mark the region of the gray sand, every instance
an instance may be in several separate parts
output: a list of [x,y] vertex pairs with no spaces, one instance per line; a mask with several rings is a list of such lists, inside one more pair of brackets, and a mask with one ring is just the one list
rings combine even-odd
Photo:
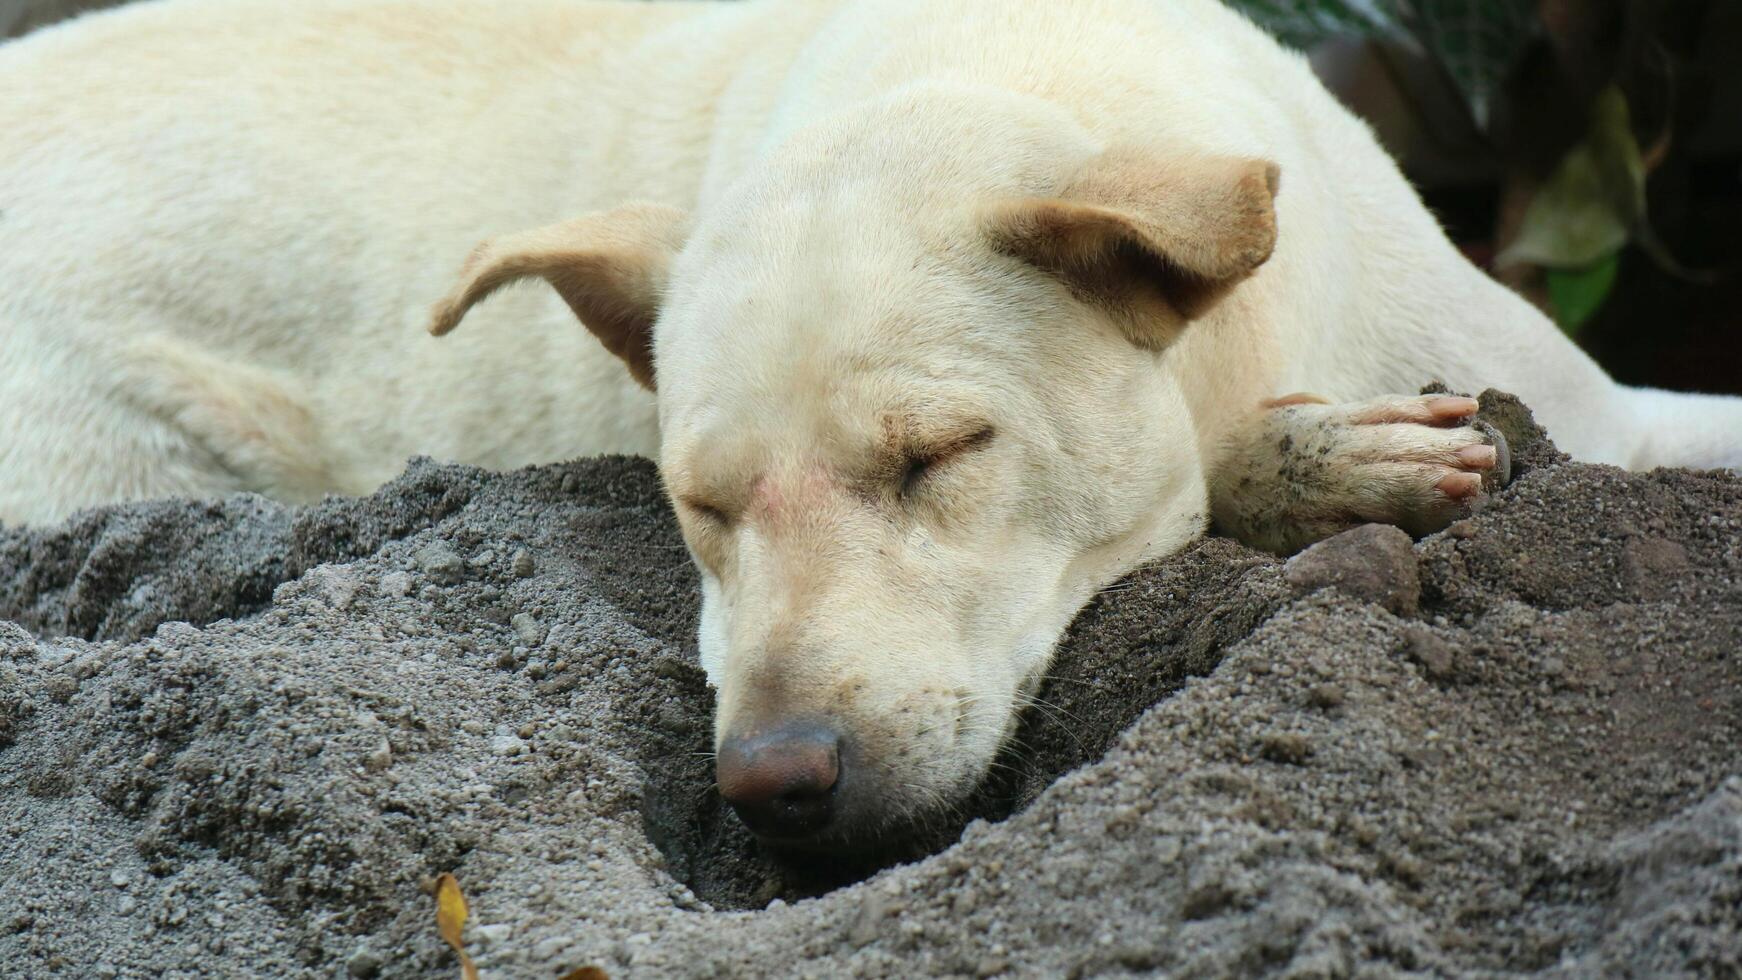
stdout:
[[296,509],[251,498],[129,506],[89,513],[48,532],[0,531],[0,620],[0,691],[0,975],[28,977],[455,977],[425,886],[452,870],[472,902],[467,941],[487,977],[548,977],[587,964],[620,976],[1045,976],[1742,975],[1742,477],[1674,470],[1640,474],[1560,462],[1508,405],[1493,404],[1518,449],[1518,480],[1479,514],[1418,544],[1387,528],[1357,529],[1285,563],[1216,538],[1126,580],[1083,613],[1015,750],[982,794],[881,871],[834,861],[779,862],[753,845],[708,789],[709,696],[694,662],[695,582],[647,462],[607,458],[500,474],[421,462],[376,495]]

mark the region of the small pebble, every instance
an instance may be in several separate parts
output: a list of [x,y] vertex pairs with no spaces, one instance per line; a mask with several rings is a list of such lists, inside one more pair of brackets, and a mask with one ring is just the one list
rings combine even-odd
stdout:
[[538,689],[541,694],[550,695],[565,693],[577,687],[582,679],[578,671],[567,671],[553,678],[544,681],[538,685]]
[[490,750],[492,754],[501,757],[511,757],[523,754],[527,751],[527,746],[523,740],[513,735],[498,735],[493,737],[490,742]]
[[535,563],[529,552],[524,549],[515,551],[511,561],[511,570],[515,577],[523,579],[531,577],[535,571]]
[[668,679],[679,680],[687,678],[696,673],[696,668],[690,664],[671,656],[661,656],[654,661],[653,670],[656,675]]
[[535,617],[525,612],[513,615],[510,620],[510,625],[523,643],[530,647],[537,646],[542,642],[545,636],[545,630]]
[[347,971],[350,976],[359,980],[367,980],[376,976],[382,965],[382,957],[367,948],[357,950],[346,962]]
[[499,943],[508,938],[513,930],[509,923],[495,923],[477,927],[476,931],[477,941],[480,947],[488,947]]
[[321,598],[335,609],[346,610],[354,603],[360,584],[355,572],[344,566],[322,565],[311,571],[307,577],[310,584]]
[[570,937],[556,936],[542,940],[533,946],[531,950],[532,957],[536,961],[548,961],[556,958],[568,950],[576,942]]
[[392,755],[390,743],[386,739],[382,739],[376,748],[365,757],[364,764],[366,770],[370,772],[382,772],[391,765]]
[[1312,746],[1310,740],[1302,734],[1285,732],[1265,734],[1261,739],[1260,755],[1267,760],[1284,764],[1299,765],[1305,764],[1312,754]]
[[1427,679],[1434,682],[1447,682],[1457,679],[1458,667],[1455,651],[1446,641],[1425,628],[1413,627],[1407,632],[1404,645],[1404,654],[1420,666]]
[[1414,616],[1418,608],[1420,596],[1420,580],[1409,534],[1389,525],[1366,524],[1319,542],[1289,559],[1284,566],[1284,579],[1303,594],[1329,587],[1358,600],[1377,604],[1402,617]]
[[426,546],[417,553],[415,560],[418,567],[433,581],[443,584],[454,584],[462,579],[464,572],[464,566],[459,556],[444,542],[437,541]]
[[383,575],[379,582],[378,589],[381,595],[389,597],[400,597],[408,595],[412,589],[412,577],[405,571],[395,571]]
[[1162,864],[1169,864],[1178,859],[1183,849],[1183,845],[1177,837],[1165,836],[1157,839],[1150,845],[1151,856],[1158,862]]

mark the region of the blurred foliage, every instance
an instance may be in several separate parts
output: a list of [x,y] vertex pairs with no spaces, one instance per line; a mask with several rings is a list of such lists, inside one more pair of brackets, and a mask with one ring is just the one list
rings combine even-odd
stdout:
[[1541,33],[1537,4],[1528,0],[1228,0],[1231,4],[1290,45],[1306,49],[1329,37],[1350,34],[1373,36],[1409,44],[1441,65],[1464,98],[1477,125],[1486,127],[1500,84],[1533,39]]
[[1617,87],[1603,91],[1593,108],[1588,135],[1568,152],[1553,174],[1532,199],[1515,238],[1495,259],[1498,269],[1527,263],[1545,269],[1550,311],[1565,330],[1574,331],[1597,312],[1613,286],[1622,248],[1635,236],[1643,242],[1655,242],[1646,221],[1645,166],[1632,128],[1626,100]]
[[1646,217],[1645,166],[1632,130],[1626,101],[1618,89],[1609,88],[1596,100],[1587,137],[1570,149],[1554,173],[1532,199],[1517,237],[1497,256],[1496,265],[1503,268],[1524,262],[1558,270],[1588,266],[1619,250]]
[[1551,268],[1546,271],[1545,281],[1554,317],[1565,331],[1574,332],[1592,318],[1602,306],[1614,287],[1619,270],[1620,251],[1618,249],[1584,267],[1564,269]]
[[[1584,117],[1584,129],[1568,131],[1545,162],[1554,165],[1523,180],[1533,191],[1510,241],[1500,241],[1495,267],[1516,285],[1533,280],[1541,288],[1533,297],[1570,333],[1596,314],[1615,284],[1622,249],[1633,243],[1662,270],[1686,282],[1711,279],[1681,266],[1653,231],[1647,215],[1646,178],[1668,145],[1642,153],[1626,92],[1619,81],[1629,52],[1658,51],[1652,34],[1636,30],[1652,20],[1627,14],[1665,0],[1568,0],[1227,0],[1285,42],[1305,50],[1335,36],[1359,36],[1412,52],[1434,66],[1460,98],[1475,129],[1491,137],[1531,135],[1528,120],[1545,121],[1544,106],[1520,85],[1520,70],[1535,44],[1553,52],[1558,76],[1528,75],[1537,90],[1559,92],[1566,112]],[[1498,117],[1509,114],[1513,118],[1511,134],[1494,133]],[[1606,19],[1625,26],[1618,36],[1595,28]],[[1620,37],[1615,50],[1602,50],[1602,37]],[[1608,68],[1592,72],[1592,64],[1608,64]],[[1506,179],[1524,177],[1514,169]]]
[[1386,4],[1386,0],[1250,0],[1230,0],[1230,5],[1238,9],[1285,42],[1297,48],[1306,49],[1329,37],[1346,34],[1382,34],[1395,32],[1395,21],[1379,4]]

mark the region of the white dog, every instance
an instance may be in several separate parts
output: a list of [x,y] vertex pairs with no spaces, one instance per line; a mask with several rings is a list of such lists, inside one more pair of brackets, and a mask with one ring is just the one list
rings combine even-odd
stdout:
[[[1618,387],[1535,310],[1461,259],[1369,133],[1323,90],[1302,60],[1212,0],[778,0],[716,5],[463,0],[163,0],[69,23],[0,50],[0,519],[38,523],[111,500],[252,490],[292,500],[372,489],[418,452],[500,468],[607,451],[656,455],[705,586],[700,655],[719,692],[720,788],[770,838],[846,844],[897,829],[980,779],[1067,623],[1094,592],[1147,559],[1177,551],[1216,518],[1228,531],[1280,550],[1367,519],[1430,532],[1454,516],[1498,462],[1461,398],[1401,396],[1429,380],[1517,391],[1575,457],[1633,465],[1742,463],[1742,402]],[[488,235],[433,317],[440,342],[425,335],[427,305],[475,241]],[[474,305],[501,285],[531,276],[553,285]]]

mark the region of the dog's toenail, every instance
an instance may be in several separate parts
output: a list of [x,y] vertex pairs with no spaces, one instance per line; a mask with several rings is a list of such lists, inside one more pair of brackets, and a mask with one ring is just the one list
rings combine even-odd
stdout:
[[1472,421],[1472,427],[1486,438],[1489,444],[1494,447],[1497,455],[1496,461],[1487,474],[1488,486],[1491,490],[1507,486],[1511,482],[1512,476],[1511,455],[1508,441],[1503,433],[1496,427],[1480,419]]
[[1466,468],[1481,469],[1493,468],[1497,459],[1497,451],[1493,446],[1483,445],[1476,445],[1463,448],[1456,452],[1455,457],[1460,464]]
[[1437,488],[1448,497],[1455,500],[1462,500],[1476,495],[1481,489],[1481,477],[1477,474],[1460,472],[1445,476],[1437,483]]
[[1430,400],[1426,407],[1431,415],[1438,418],[1459,418],[1471,415],[1478,411],[1480,405],[1476,399],[1462,396],[1442,396]]

